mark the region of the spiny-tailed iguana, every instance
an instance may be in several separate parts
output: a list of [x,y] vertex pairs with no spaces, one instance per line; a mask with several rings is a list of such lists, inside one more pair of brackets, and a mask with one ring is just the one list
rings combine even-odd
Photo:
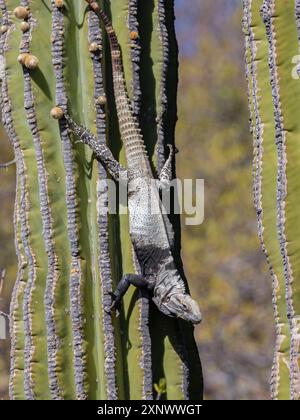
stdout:
[[[177,317],[196,324],[201,321],[201,315],[198,305],[187,292],[186,287],[175,265],[172,250],[174,243],[174,233],[169,218],[160,211],[153,212],[153,200],[160,200],[158,192],[153,190],[154,180],[149,160],[137,120],[133,113],[127,91],[120,49],[116,35],[110,21],[95,1],[86,0],[91,8],[103,22],[109,39],[112,60],[114,92],[121,136],[125,149],[127,164],[127,169],[121,166],[114,158],[107,146],[99,143],[94,135],[88,130],[78,125],[65,112],[65,117],[71,130],[77,135],[82,142],[90,146],[98,160],[103,163],[114,179],[118,180],[125,176],[128,180],[128,202],[131,240],[140,266],[142,274],[127,274],[123,276],[112,296],[113,300],[112,306],[117,307],[131,284],[139,288],[147,288],[152,294],[152,298],[160,311],[171,317]],[[158,182],[165,185],[171,182],[172,174],[172,161],[174,157],[174,148],[170,146],[170,154],[160,174]]]

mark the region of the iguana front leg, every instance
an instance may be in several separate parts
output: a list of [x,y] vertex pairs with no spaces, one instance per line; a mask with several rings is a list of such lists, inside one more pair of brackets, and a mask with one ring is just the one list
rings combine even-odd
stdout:
[[69,115],[65,114],[66,120],[70,129],[74,134],[78,136],[80,141],[88,145],[94,153],[97,159],[105,166],[108,171],[116,181],[126,178],[127,170],[117,161],[116,161],[108,147],[104,144],[100,144],[96,136],[92,134],[89,130],[75,123]]
[[6,169],[10,166],[16,163],[16,158],[11,161],[3,164],[0,164],[0,169]]
[[110,309],[114,309],[114,308],[118,310],[120,309],[121,301],[123,297],[126,293],[131,284],[138,288],[145,288],[147,287],[147,283],[143,276],[138,274],[127,274],[122,277],[122,278],[118,284],[115,291],[111,293],[112,299],[113,301]]

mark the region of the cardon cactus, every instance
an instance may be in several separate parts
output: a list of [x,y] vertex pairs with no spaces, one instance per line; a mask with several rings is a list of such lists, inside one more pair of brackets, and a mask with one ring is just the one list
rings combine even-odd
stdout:
[[[120,317],[110,310],[112,289],[123,273],[132,272],[136,269],[129,237],[127,215],[108,214],[102,210],[109,197],[107,173],[87,147],[76,142],[58,113],[70,104],[74,119],[98,135],[99,142],[107,142],[116,157],[123,163],[124,155],[120,139],[114,101],[109,47],[97,17],[83,0],[0,0],[1,16],[0,62],[1,66],[1,108],[3,122],[15,151],[17,174],[17,188],[15,208],[15,238],[18,261],[18,272],[11,302],[11,343],[10,398],[18,399],[202,399],[202,379],[201,366],[194,340],[192,325],[164,316],[134,288],[126,295]],[[156,0],[144,2],[137,0],[112,0],[100,4],[111,18],[121,46],[128,90],[154,167],[160,168],[165,160],[165,144],[173,143],[176,118],[177,50],[174,28],[173,0]],[[177,260],[180,268],[179,222],[173,217],[177,235]]]
[[267,257],[273,281],[273,298],[276,326],[276,342],[271,381],[271,390],[273,399],[300,399],[300,357],[299,353],[300,303],[300,264],[299,222],[300,164],[299,154],[300,146],[300,83],[296,65],[299,60],[300,21],[300,2],[280,0],[244,0],[244,29],[246,40],[246,65],[249,87],[249,101],[254,144],[254,198],[258,219],[259,234],[264,252]]

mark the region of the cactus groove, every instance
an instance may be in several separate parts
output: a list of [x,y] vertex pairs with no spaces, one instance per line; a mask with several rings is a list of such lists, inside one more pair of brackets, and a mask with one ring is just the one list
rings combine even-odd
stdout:
[[[1,18],[0,50],[1,68],[1,110],[3,122],[9,136],[16,158],[17,177],[15,209],[15,241],[18,260],[18,272],[11,302],[11,348],[10,399],[52,400],[73,399],[202,399],[202,377],[201,366],[191,326],[158,313],[148,298],[133,288],[126,296],[119,319],[109,311],[112,291],[123,272],[139,272],[129,237],[127,215],[109,214],[103,209],[110,199],[110,177],[86,146],[76,143],[59,110],[68,110],[76,120],[97,134],[99,143],[107,143],[122,165],[125,159],[118,128],[112,85],[113,81],[108,42],[98,18],[84,0],[45,0],[41,1],[19,0],[0,0]],[[140,0],[109,0],[99,3],[112,20],[122,50],[126,81],[135,115],[140,123],[153,168],[160,168],[164,161],[166,144],[173,143],[176,118],[177,50],[174,28],[174,5],[172,0],[154,0],[145,6]],[[178,220],[173,218],[178,232]],[[177,239],[177,253],[181,249]]]

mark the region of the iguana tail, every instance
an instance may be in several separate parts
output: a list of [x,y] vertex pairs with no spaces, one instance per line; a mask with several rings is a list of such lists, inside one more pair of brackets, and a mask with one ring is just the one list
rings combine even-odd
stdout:
[[121,136],[125,149],[127,161],[127,165],[129,169],[142,169],[146,174],[151,175],[151,170],[149,160],[139,126],[138,122],[133,113],[127,90],[120,48],[116,34],[109,19],[96,2],[92,0],[85,0],[102,21],[106,30],[110,44],[113,74],[114,92]]

